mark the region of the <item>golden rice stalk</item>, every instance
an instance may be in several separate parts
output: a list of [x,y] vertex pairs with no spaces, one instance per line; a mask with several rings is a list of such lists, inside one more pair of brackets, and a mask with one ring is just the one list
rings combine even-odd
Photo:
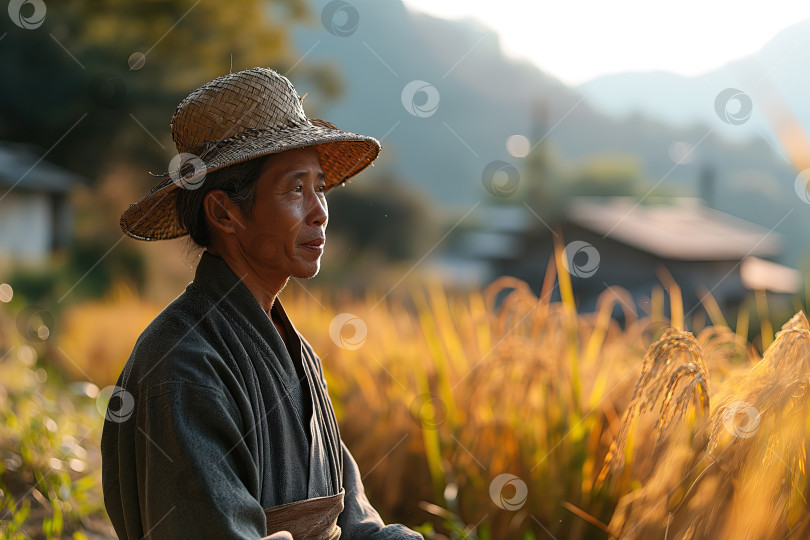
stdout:
[[672,424],[683,416],[692,400],[700,407],[703,414],[709,412],[709,373],[704,361],[701,346],[691,332],[671,328],[666,330],[660,339],[651,345],[644,357],[641,374],[635,386],[631,400],[623,416],[619,433],[611,445],[604,461],[603,467],[597,479],[597,485],[602,485],[609,471],[621,469],[624,465],[624,451],[631,428],[638,415],[654,408],[656,403],[660,401],[659,415],[656,427],[658,434],[656,448],[660,445]]
[[[502,276],[487,286],[484,292],[484,302],[488,313],[499,313],[493,324],[496,335],[504,335],[509,331],[510,327],[522,319],[519,315],[521,308],[534,307],[538,303],[538,299],[533,293],[526,282],[510,276]],[[497,296],[507,289],[512,289],[502,301],[501,306],[496,308]]]
[[609,326],[612,320],[613,309],[617,304],[621,306],[625,316],[627,326],[633,325],[637,319],[637,315],[631,294],[625,289],[615,286],[608,286],[599,296],[597,300],[597,313],[592,332],[583,355],[582,364],[589,365],[596,359],[602,347]]
[[711,414],[711,423],[710,448],[716,447],[721,432],[735,403],[742,402],[753,405],[761,416],[783,411],[788,406],[793,407],[799,398],[807,398],[807,387],[810,376],[810,326],[803,312],[799,312],[784,324],[773,343],[766,351],[762,359],[746,376],[746,384],[739,392],[726,398]]
[[700,301],[712,321],[712,324],[725,327],[729,326],[716,300],[708,289],[704,286],[699,286],[700,297],[701,295]]
[[727,326],[710,326],[699,332],[697,338],[702,348],[704,361],[710,369],[710,376],[715,381],[725,380],[732,371],[741,367],[749,367],[758,359],[752,346],[743,338]]
[[773,342],[774,338],[773,328],[770,319],[770,312],[765,291],[755,291],[755,301],[756,311],[760,321],[760,325],[762,348],[763,351],[767,350]]
[[810,533],[810,516],[807,503],[809,497],[806,473],[806,446],[810,436],[810,327],[804,314],[799,312],[783,326],[761,361],[728,380],[713,399],[715,406],[694,439],[684,437],[668,445],[658,457],[655,470],[640,488],[621,499],[609,527],[622,539],[642,539],[659,536],[664,528],[668,538],[724,538],[791,539],[807,538]]
[[670,296],[670,326],[677,329],[684,329],[684,316],[682,294],[680,288],[669,271],[665,266],[661,266],[656,269],[657,275],[666,288]]

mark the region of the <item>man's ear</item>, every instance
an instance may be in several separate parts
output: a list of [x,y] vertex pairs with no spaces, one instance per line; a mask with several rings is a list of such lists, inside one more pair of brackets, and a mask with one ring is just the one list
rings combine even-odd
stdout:
[[205,195],[203,202],[203,210],[210,227],[217,230],[220,235],[228,234],[232,234],[244,228],[244,218],[238,205],[232,202],[223,190],[213,190]]

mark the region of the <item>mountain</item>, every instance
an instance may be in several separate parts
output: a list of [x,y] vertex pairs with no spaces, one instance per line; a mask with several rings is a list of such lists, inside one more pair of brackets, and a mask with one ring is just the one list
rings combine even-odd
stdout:
[[[674,126],[686,126],[696,123],[709,123],[725,136],[741,139],[763,136],[772,137],[771,127],[765,115],[770,104],[769,97],[775,94],[787,107],[806,129],[810,128],[810,103],[806,98],[810,89],[810,78],[805,67],[810,63],[810,42],[806,42],[810,29],[810,18],[785,29],[773,38],[756,54],[733,61],[720,68],[695,77],[686,77],[663,71],[612,74],[599,77],[576,87],[595,108],[618,118],[624,118],[632,114],[642,114],[665,122]],[[752,108],[750,119],[740,124],[718,123],[715,102],[719,93],[727,88],[736,88],[750,96]]]
[[[304,106],[343,128],[380,138],[384,149],[376,165],[422,191],[445,208],[464,211],[487,197],[481,177],[488,164],[501,159],[524,172],[524,162],[507,154],[505,143],[510,135],[521,134],[551,146],[560,160],[573,165],[596,155],[630,156],[639,162],[646,181],[686,195],[698,194],[700,174],[708,168],[714,171],[717,209],[742,217],[783,234],[787,251],[781,262],[795,264],[810,245],[800,231],[810,229],[810,211],[794,192],[795,171],[764,138],[734,140],[722,135],[727,126],[714,111],[715,96],[730,84],[704,79],[695,90],[684,90],[687,83],[671,75],[658,74],[672,92],[646,89],[643,74],[624,83],[629,102],[658,103],[656,110],[673,109],[672,118],[646,112],[634,114],[605,112],[603,102],[588,87],[570,88],[529,63],[505,56],[494,31],[473,21],[440,19],[406,9],[400,0],[354,0],[350,2],[316,0],[310,5],[320,19],[293,34],[295,48],[302,53],[300,62],[330,64],[342,83],[341,99],[331,102],[309,95]],[[680,164],[673,162],[673,148],[680,143],[680,148],[693,148],[692,159]],[[306,92],[313,82],[298,77],[294,67],[288,75],[300,91]],[[791,44],[773,43],[769,59]],[[601,87],[613,87],[613,97],[623,93],[620,86],[593,81]],[[792,72],[786,67],[773,65],[773,73]],[[703,113],[688,113],[696,107]]]

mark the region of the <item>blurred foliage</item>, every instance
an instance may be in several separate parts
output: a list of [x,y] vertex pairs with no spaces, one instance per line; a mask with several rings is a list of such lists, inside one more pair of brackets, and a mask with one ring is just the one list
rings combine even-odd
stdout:
[[[791,468],[766,461],[769,481],[749,473],[752,463],[773,459],[756,451],[767,443],[741,445],[724,436],[725,408],[737,398],[755,403],[762,413],[784,406],[792,419],[807,404],[805,343],[810,332],[801,313],[775,337],[763,360],[748,340],[748,320],[738,319],[736,331],[728,327],[716,304],[705,305],[712,324],[686,329],[677,284],[656,292],[650,313],[636,314],[622,289],[606,288],[595,314],[576,314],[569,278],[558,251],[538,296],[524,282],[504,277],[484,291],[448,294],[439,284],[409,289],[406,298],[352,298],[329,289],[291,287],[283,293],[284,305],[299,329],[324,360],[325,375],[344,439],[361,466],[368,495],[385,520],[416,526],[430,539],[562,538],[585,539],[624,536],[646,537],[671,523],[688,524],[692,516],[714,531],[734,530],[740,512],[750,512],[747,523],[771,527],[758,538],[801,538],[810,519],[804,497],[804,454],[790,450],[808,438],[806,422],[790,422],[780,434],[778,417],[762,421],[768,441],[786,441],[770,446]],[[19,296],[0,306],[0,447],[3,463],[0,521],[10,537],[111,537],[102,509],[97,449],[104,405],[99,388],[112,384],[137,336],[161,307],[141,300],[119,285],[105,300],[76,303],[51,319],[46,315],[17,324],[27,306]],[[368,328],[361,348],[342,348],[325,330],[339,312],[354,313]],[[671,470],[714,459],[705,444],[705,432],[722,449],[725,483],[703,482],[687,468],[673,476]],[[708,386],[709,414],[695,401],[688,355],[707,370],[699,378]],[[735,505],[735,485],[773,501],[755,512]],[[646,408],[625,416],[637,381],[656,393]],[[524,501],[507,485],[493,495],[491,482],[502,474],[511,474],[528,488]],[[614,440],[622,433],[624,466],[606,470]],[[682,477],[694,483],[702,504],[686,504],[690,491],[672,484]],[[657,375],[641,366],[647,348],[649,361],[669,366]],[[794,486],[794,494],[779,500],[780,486]],[[611,315],[618,305],[625,312],[622,326]],[[562,301],[548,301],[550,290],[560,289]],[[681,408],[676,416],[667,412],[667,399]],[[666,348],[671,340],[687,343],[687,348]],[[633,529],[631,523],[642,523],[646,536]],[[670,315],[661,300],[668,294]]]
[[110,538],[113,532],[103,507],[99,446],[103,417],[95,403],[99,388],[88,382],[70,382],[63,379],[61,370],[50,361],[57,351],[46,341],[21,334],[4,311],[0,311],[0,461],[0,538],[16,539],[29,538]]
[[593,156],[576,168],[566,182],[565,195],[569,197],[576,196],[611,196],[632,195],[638,192],[640,186],[641,172],[641,161],[637,158],[614,156]]
[[397,262],[412,260],[427,251],[440,235],[440,226],[446,222],[432,202],[404,183],[384,173],[375,177],[365,177],[355,185],[339,187],[329,192],[328,197],[330,217],[328,233],[339,237],[346,259],[339,269],[332,268],[327,271],[343,274],[345,270],[356,270],[376,256],[386,261]]
[[[694,538],[743,537],[737,516],[750,512],[748,523],[767,524],[757,538],[802,538],[810,520],[806,500],[804,452],[789,453],[799,440],[809,440],[808,425],[791,424],[780,434],[778,417],[771,418],[772,430],[762,437],[784,442],[769,462],[770,482],[763,483],[745,467],[727,469],[725,464],[752,463],[763,454],[735,447],[727,436],[719,439],[737,459],[724,459],[712,482],[701,483],[700,469],[674,476],[668,464],[690,465],[689,456],[710,461],[714,457],[701,435],[707,430],[727,434],[735,421],[722,414],[729,402],[756,394],[749,385],[764,375],[776,377],[748,340],[748,322],[729,329],[717,307],[707,300],[706,310],[713,325],[694,319],[693,334],[686,330],[679,289],[674,283],[654,294],[655,304],[646,316],[633,312],[626,291],[613,287],[606,289],[594,314],[576,314],[569,278],[558,251],[537,297],[524,282],[503,277],[481,294],[447,295],[440,286],[411,290],[407,303],[390,299],[378,306],[372,293],[359,303],[315,293],[317,301],[297,290],[284,303],[298,327],[325,359],[326,378],[341,422],[341,433],[363,469],[374,468],[364,481],[370,497],[387,518],[414,524],[426,511],[431,521],[420,528],[428,538],[558,538],[655,537],[673,520],[686,525],[695,516],[711,531],[732,531],[732,535],[694,533]],[[810,398],[803,383],[810,374],[796,349],[783,348],[765,354],[766,362],[784,364],[781,397],[770,405],[806,408]],[[368,324],[368,336],[358,350],[344,350],[322,332],[338,311],[350,311]],[[654,390],[642,413],[629,416],[623,465],[606,477],[600,475],[622,425],[622,412],[630,406],[635,383]],[[503,507],[518,491],[491,494],[492,479],[503,473],[512,474],[528,486],[528,495],[513,512]],[[779,339],[810,343],[803,315],[798,314]],[[736,506],[734,493],[759,493],[775,505]],[[689,485],[676,485],[683,478],[701,486],[700,502],[689,499]],[[712,500],[712,489],[718,473],[727,477],[720,499]],[[797,486],[795,494],[782,500],[779,486]],[[548,302],[551,289],[562,289],[562,302]],[[617,306],[625,312],[622,327],[611,315]],[[803,388],[795,403],[785,401],[791,389]],[[642,371],[648,359],[665,370]],[[645,523],[644,534],[633,530],[634,523]],[[756,399],[765,404],[773,394],[763,393]],[[794,465],[778,471],[780,458]],[[495,298],[505,291],[507,297],[495,308]],[[670,315],[665,312],[662,300],[668,295]]]
[[571,199],[577,197],[610,197],[621,196],[650,199],[660,197],[665,198],[688,195],[686,191],[647,177],[641,159],[634,155],[612,154],[596,154],[574,161],[567,160],[551,142],[545,142],[532,149],[525,159],[524,169],[521,174],[525,177],[520,186],[519,197],[504,199],[505,203],[524,201],[548,223],[554,226],[563,220]]
[[123,282],[129,283],[139,288],[143,288],[145,277],[145,263],[140,253],[130,245],[118,246],[111,251],[107,245],[89,240],[81,239],[73,243],[69,251],[51,259],[48,266],[37,265],[31,266],[17,265],[10,274],[3,277],[7,282],[13,283],[15,292],[30,303],[56,304],[64,294],[70,294],[77,298],[100,298],[112,289],[114,283]]
[[4,37],[0,53],[0,64],[7,75],[0,80],[0,138],[37,145],[44,151],[65,136],[48,155],[49,159],[94,179],[115,161],[124,159],[146,170],[165,171],[174,148],[168,136],[169,121],[178,102],[197,86],[220,75],[257,66],[270,66],[284,73],[293,68],[330,93],[338,90],[331,67],[310,63],[296,67],[299,58],[289,45],[291,26],[314,18],[304,0],[234,0],[230,2],[201,2],[194,0],[162,0],[149,2],[67,0],[48,3],[44,24],[30,31],[14,25],[9,17],[0,17],[0,32]]
[[[336,98],[342,90],[337,70],[328,63],[300,62],[299,54],[290,47],[293,26],[319,20],[305,0],[237,0],[226,3],[199,2],[195,0],[160,0],[146,2],[68,0],[47,3],[44,22],[37,29],[21,29],[7,16],[0,17],[0,64],[7,76],[0,78],[0,139],[32,144],[42,156],[89,178],[91,186],[77,186],[70,197],[76,216],[69,249],[48,261],[48,267],[19,265],[3,279],[14,282],[16,290],[30,302],[52,304],[56,312],[65,294],[72,300],[102,297],[117,279],[143,290],[149,277],[150,261],[132,241],[124,241],[117,226],[122,209],[145,194],[156,182],[145,171],[164,172],[175,149],[169,135],[169,121],[178,103],[193,89],[215,77],[256,66],[269,66],[305,82],[305,91],[314,91],[327,100]],[[24,4],[20,9],[29,16],[34,4]]]
[[162,306],[145,301],[137,297],[130,288],[120,283],[103,299],[78,302],[65,309],[59,318],[59,339],[60,353],[57,357],[62,370],[74,379],[88,379],[102,388],[114,384],[138,337],[143,330],[160,311]]

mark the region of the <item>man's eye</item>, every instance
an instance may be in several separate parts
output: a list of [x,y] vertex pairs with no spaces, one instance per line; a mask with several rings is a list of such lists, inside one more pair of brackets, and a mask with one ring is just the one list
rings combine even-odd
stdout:
[[320,192],[322,193],[326,191],[326,185],[322,185],[318,187],[318,192]]
[[303,185],[297,185],[293,190],[293,191],[298,192],[302,192],[303,190]]

